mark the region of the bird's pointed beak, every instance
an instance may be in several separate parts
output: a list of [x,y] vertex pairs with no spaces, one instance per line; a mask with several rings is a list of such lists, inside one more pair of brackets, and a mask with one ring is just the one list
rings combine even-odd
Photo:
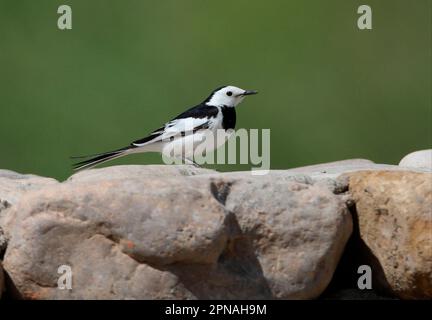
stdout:
[[251,95],[257,94],[259,92],[255,90],[245,90],[242,94],[242,96]]

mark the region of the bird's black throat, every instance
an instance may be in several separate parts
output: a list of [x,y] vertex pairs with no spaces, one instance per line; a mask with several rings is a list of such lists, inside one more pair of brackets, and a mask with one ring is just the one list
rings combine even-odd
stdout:
[[222,106],[221,109],[223,117],[222,126],[224,130],[233,129],[235,129],[236,121],[236,115],[235,108],[233,107]]

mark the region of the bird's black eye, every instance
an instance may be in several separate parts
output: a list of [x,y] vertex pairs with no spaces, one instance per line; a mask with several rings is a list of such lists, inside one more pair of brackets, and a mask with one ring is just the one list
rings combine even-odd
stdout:
[[226,96],[232,96],[232,92],[230,91],[229,90],[226,94],[228,95]]

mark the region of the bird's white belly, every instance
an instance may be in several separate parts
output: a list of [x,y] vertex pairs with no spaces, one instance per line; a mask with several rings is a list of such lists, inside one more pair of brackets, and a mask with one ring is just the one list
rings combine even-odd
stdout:
[[205,152],[209,152],[214,150],[215,148],[213,140],[214,135],[211,130],[203,130],[186,136],[174,139],[173,141],[165,142],[163,144],[161,152],[168,157],[174,157],[187,158],[191,159],[195,156],[205,154]]

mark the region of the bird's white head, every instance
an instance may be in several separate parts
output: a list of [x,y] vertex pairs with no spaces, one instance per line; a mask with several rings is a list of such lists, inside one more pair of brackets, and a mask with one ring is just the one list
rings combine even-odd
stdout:
[[233,86],[224,86],[219,88],[218,88],[212,92],[210,96],[204,101],[206,105],[215,106],[220,106],[235,107],[243,100],[245,96],[250,95],[257,94],[258,92],[254,90],[246,90]]

